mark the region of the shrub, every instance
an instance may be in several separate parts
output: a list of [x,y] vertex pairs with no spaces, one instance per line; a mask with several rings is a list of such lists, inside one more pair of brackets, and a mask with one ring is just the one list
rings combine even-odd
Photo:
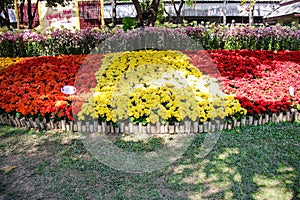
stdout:
[[136,20],[131,18],[132,17],[124,17],[122,21],[123,26],[123,30],[125,31],[133,29],[137,27],[137,22]]

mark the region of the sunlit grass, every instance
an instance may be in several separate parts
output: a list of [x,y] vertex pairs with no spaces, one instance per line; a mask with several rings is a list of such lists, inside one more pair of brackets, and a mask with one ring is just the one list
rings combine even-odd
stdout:
[[[0,167],[6,165],[16,165],[15,169],[5,174],[0,174],[1,185],[0,183],[1,198],[8,199],[33,199],[41,195],[56,199],[202,199],[300,199],[300,159],[300,143],[299,124],[282,123],[284,124],[246,127],[238,130],[224,131],[213,150],[204,158],[199,155],[205,134],[196,135],[191,145],[180,159],[165,168],[149,173],[132,174],[116,170],[103,164],[92,156],[85,148],[78,135],[69,133],[59,133],[51,132],[41,133],[6,127],[0,127]],[[144,141],[140,139],[136,141],[119,137],[114,143],[127,151],[140,152],[147,152],[161,149],[164,144],[162,140],[156,137],[148,138]],[[28,182],[27,186],[24,185],[23,180]]]

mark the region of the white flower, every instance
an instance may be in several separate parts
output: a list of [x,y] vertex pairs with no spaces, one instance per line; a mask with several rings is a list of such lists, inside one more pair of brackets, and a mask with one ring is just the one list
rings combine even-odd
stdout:
[[289,88],[289,92],[291,96],[294,96],[294,87],[290,86]]

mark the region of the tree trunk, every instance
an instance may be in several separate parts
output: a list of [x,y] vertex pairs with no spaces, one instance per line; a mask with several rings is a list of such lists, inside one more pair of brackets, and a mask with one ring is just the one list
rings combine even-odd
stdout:
[[153,0],[152,3],[151,7],[153,10],[151,17],[149,19],[149,23],[153,26],[154,26],[156,21],[159,7],[160,0]]
[[37,0],[35,10],[34,8],[33,17],[33,22],[34,20],[34,19],[36,15],[38,9],[38,5],[40,1],[41,0]]
[[173,5],[176,15],[176,21],[177,25],[179,23],[181,23],[181,11],[184,4],[184,0],[180,0],[180,3],[178,8],[177,10],[176,5],[174,2]]
[[116,0],[112,0],[111,2],[112,12],[112,27],[115,27],[116,25],[116,19],[117,21],[116,12]]
[[172,17],[169,12],[164,8],[164,12],[166,13],[168,17],[168,21],[170,22],[174,22],[173,21]]
[[250,3],[249,14],[249,26],[252,26],[254,23],[253,13],[254,11],[254,5],[251,5]]
[[34,16],[32,14],[31,8],[32,10],[31,0],[27,0],[27,8],[28,22],[28,28],[31,29],[33,28],[33,20]]
[[135,7],[137,14],[138,27],[142,27],[144,26],[143,21],[143,15],[141,7],[138,0],[132,0],[133,3]]
[[227,15],[226,17],[227,11],[227,7],[226,9],[227,5],[227,1],[225,0],[224,1],[224,3],[222,11],[223,13],[223,21],[224,27],[227,23]]
[[25,0],[22,0],[20,6],[20,24],[22,24],[23,26],[24,22],[24,8]]

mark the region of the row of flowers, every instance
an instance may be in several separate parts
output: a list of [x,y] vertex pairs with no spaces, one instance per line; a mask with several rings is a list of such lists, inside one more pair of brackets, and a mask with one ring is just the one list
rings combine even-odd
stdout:
[[0,57],[30,57],[35,56],[56,55],[60,55],[64,54],[68,55],[75,54],[87,54],[106,38],[111,36],[113,32],[98,30],[100,29],[92,29],[88,28],[90,29],[72,31],[67,29],[61,30],[49,30],[45,32],[40,32],[33,30],[22,30],[14,31],[0,32]]
[[60,92],[62,86],[69,84],[74,84],[76,73],[86,56],[59,56],[57,57],[44,57],[26,58],[12,66],[11,66],[0,71],[0,80],[1,84],[0,89],[2,95],[0,97],[0,107],[3,112],[19,115],[29,116],[48,115],[48,117],[62,117],[66,116],[70,119],[72,119],[71,108],[71,98]]
[[169,122],[173,123],[185,120],[197,121],[204,122],[208,120],[246,114],[246,110],[240,107],[239,103],[233,96],[223,93],[219,87],[217,80],[201,73],[197,68],[190,64],[189,57],[178,51],[168,51],[145,50],[128,52],[108,54],[103,60],[101,68],[95,74],[97,81],[96,87],[92,89],[92,93],[83,105],[82,109],[79,113],[79,119],[83,120],[90,117],[96,119],[100,118],[107,121],[120,122],[129,119],[135,122],[149,123],[154,124],[158,122]]
[[[49,30],[45,32],[38,32],[34,30],[29,30],[14,32],[9,31],[0,33],[0,57],[26,57],[48,55],[75,54],[88,54],[94,49],[99,47],[109,38],[111,42],[119,48],[126,50],[130,49],[133,43],[129,41],[134,41],[138,40],[143,43],[148,40],[153,40],[155,44],[159,44],[168,49],[166,45],[173,44],[180,48],[180,40],[176,40],[177,45],[173,43],[167,38],[171,38],[175,35],[184,35],[194,39],[198,43],[206,49],[226,49],[230,50],[237,49],[264,50],[296,50],[300,49],[300,31],[295,28],[280,26],[256,27],[242,27],[238,26],[234,27],[224,26],[213,24],[207,24],[193,27],[175,28],[174,29],[163,27],[159,28],[149,27],[135,29],[127,32],[117,28],[112,30],[105,29],[101,30],[88,28],[88,29],[72,31],[73,30]],[[169,37],[158,37],[151,38],[151,35],[161,31]]]
[[[78,115],[81,119],[87,117],[100,118],[110,121],[121,121],[127,118],[144,123],[160,121],[178,121],[187,119],[203,121],[216,117],[233,117],[239,120],[246,112],[241,107],[246,109],[248,114],[257,117],[262,114],[266,114],[284,112],[299,105],[300,75],[300,51],[226,51],[222,50],[206,51],[185,51],[181,53],[177,51],[151,51],[150,50],[108,54],[104,57],[100,54],[95,54],[76,56],[70,55],[23,58],[22,60],[5,58],[6,62],[13,64],[0,70],[0,112],[11,113],[18,116],[43,116],[47,118],[62,117],[73,121],[73,115]],[[66,85],[72,85],[76,87],[77,91],[76,95],[66,95],[61,92],[61,88]],[[223,90],[226,94],[222,93],[219,87],[218,78],[222,83]],[[292,94],[289,90],[290,86],[295,90]]]
[[197,27],[187,27],[185,30],[188,35],[193,37],[194,39],[199,40],[205,49],[217,49],[238,50],[242,49],[257,50],[296,50],[300,49],[300,30],[295,27],[290,27],[275,25],[277,26],[257,27],[241,26],[229,27],[225,28],[220,25],[209,24],[209,25]]
[[[219,76],[222,82],[224,91],[229,94],[234,94],[241,104],[242,107],[247,109],[248,114],[258,117],[257,115],[284,112],[288,109],[295,108],[299,105],[300,93],[300,77],[299,73],[300,69],[300,51],[250,51],[246,50],[234,51],[214,50],[216,51],[208,51],[209,54],[214,61],[219,70]],[[191,61],[195,65],[201,65],[202,61],[195,58]],[[289,91],[291,87],[293,91]]]

